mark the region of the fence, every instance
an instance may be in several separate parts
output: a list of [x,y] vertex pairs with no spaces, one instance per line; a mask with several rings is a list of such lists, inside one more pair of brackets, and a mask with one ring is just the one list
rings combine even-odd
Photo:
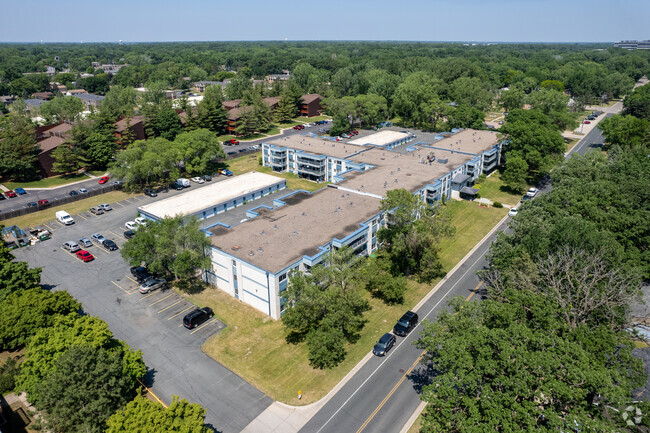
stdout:
[[98,188],[90,190],[86,193],[81,193],[76,196],[66,196],[51,200],[45,205],[40,205],[32,207],[26,207],[18,209],[15,209],[0,213],[0,221],[25,215],[57,206],[62,205],[84,199],[106,193],[117,189],[121,189],[122,184],[110,184],[108,185],[104,185]]

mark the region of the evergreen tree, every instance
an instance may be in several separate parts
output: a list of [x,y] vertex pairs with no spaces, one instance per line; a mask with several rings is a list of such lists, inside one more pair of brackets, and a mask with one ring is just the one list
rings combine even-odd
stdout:
[[76,171],[79,167],[79,163],[77,157],[74,153],[71,148],[67,143],[63,143],[63,144],[57,147],[52,153],[52,157],[54,160],[53,166],[53,170],[59,173],[68,174]]

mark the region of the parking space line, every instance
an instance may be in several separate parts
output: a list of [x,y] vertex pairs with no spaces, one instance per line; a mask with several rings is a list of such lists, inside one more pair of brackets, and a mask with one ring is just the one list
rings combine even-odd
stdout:
[[191,306],[172,316],[167,319],[170,320],[176,317],[184,312],[189,310],[195,306],[193,305],[191,305]]
[[127,240],[124,237],[110,230],[109,231],[109,232],[120,238],[124,240]]
[[204,327],[208,325],[217,321],[217,319],[215,318],[208,322],[207,322],[203,325],[190,332],[190,334],[192,334],[198,331]]
[[133,294],[134,293],[139,292],[139,287],[140,286],[136,287],[130,290],[129,293],[129,294]]
[[53,232],[54,230],[46,224],[44,222],[43,225],[44,226],[49,229],[50,232]]
[[120,203],[121,202],[117,202],[112,205],[118,205],[122,207],[124,207],[126,206]]
[[141,300],[143,300],[158,293],[158,291],[154,291],[154,292],[148,294],[142,297],[138,302]]
[[119,285],[113,281],[111,281],[113,284],[125,292],[125,293],[130,294],[132,293],[130,293]]
[[158,315],[159,314],[177,304],[184,301],[184,299],[180,299],[180,300],[159,311],[158,310]]
[[56,223],[57,223],[61,226],[64,227],[65,225],[57,220]]
[[150,304],[148,305],[151,306],[152,306],[170,297],[175,295],[175,293],[173,293],[169,295]]
[[97,247],[97,251],[101,251],[103,253],[109,254],[111,253],[107,251],[102,248],[100,244],[94,243],[92,244]]
[[140,283],[132,278],[127,276],[128,279],[135,283],[139,285]]
[[78,214],[76,215],[87,221],[87,218],[81,215],[82,214]]

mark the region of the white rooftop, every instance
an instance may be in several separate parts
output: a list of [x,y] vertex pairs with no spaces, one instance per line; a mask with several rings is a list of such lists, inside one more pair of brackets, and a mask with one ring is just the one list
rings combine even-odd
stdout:
[[396,141],[408,138],[410,134],[402,132],[393,131],[389,130],[385,130],[363,137],[357,138],[353,140],[348,141],[347,144],[362,145],[369,145],[382,146],[390,144]]
[[270,175],[253,171],[242,175],[233,177],[205,186],[190,190],[181,194],[139,207],[138,210],[159,218],[190,215],[220,203],[226,202],[284,181],[284,179]]

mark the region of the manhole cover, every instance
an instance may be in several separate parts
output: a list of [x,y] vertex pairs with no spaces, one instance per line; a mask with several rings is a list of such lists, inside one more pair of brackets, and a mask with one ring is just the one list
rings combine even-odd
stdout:
[[406,371],[404,369],[400,369],[399,371],[400,373],[404,373]]

